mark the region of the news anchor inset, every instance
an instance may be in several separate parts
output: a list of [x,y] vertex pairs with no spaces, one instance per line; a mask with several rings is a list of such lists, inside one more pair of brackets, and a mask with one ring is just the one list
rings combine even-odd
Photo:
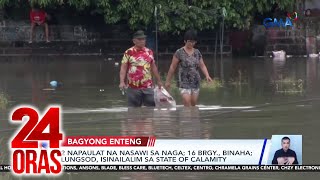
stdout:
[[288,137],[283,137],[281,141],[282,149],[277,150],[274,155],[272,162],[272,164],[283,165],[297,165],[298,163],[297,157],[295,151],[291,150],[290,147],[290,138]]

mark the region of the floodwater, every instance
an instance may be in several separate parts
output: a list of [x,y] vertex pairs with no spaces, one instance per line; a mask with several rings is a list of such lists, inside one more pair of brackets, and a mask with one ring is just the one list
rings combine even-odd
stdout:
[[[128,113],[125,98],[118,89],[119,75],[119,66],[114,65],[116,61],[101,57],[0,57],[0,92],[1,120],[0,133],[1,147],[0,164],[8,164],[8,160],[5,156],[7,149],[7,138],[11,136],[16,127],[8,123],[8,114],[11,107],[20,104],[32,104],[43,110],[49,103],[61,104],[64,110],[63,119],[64,132],[68,135],[154,135],[160,139],[191,139],[257,139],[270,138],[275,134],[294,134],[303,135],[303,164],[320,164],[319,152],[320,124],[319,118],[320,114],[320,64],[319,59],[291,58],[284,60],[275,60],[268,58],[223,59],[222,65],[220,59],[215,61],[212,57],[206,57],[205,60],[211,75],[218,79],[223,79],[223,83],[216,82],[201,89],[201,94],[199,100],[199,110],[191,111],[178,107],[177,111],[165,112],[156,112],[144,109],[140,109]],[[317,179],[318,173],[254,173],[250,172],[244,173],[219,172],[207,173],[136,173],[70,173],[54,179],[119,179],[123,180],[146,179],[150,180],[167,179],[241,179],[245,180],[252,179],[266,180],[281,179]],[[159,69],[162,74],[166,73],[170,64],[170,59],[164,59],[159,60]],[[50,89],[49,81],[56,80],[62,85],[55,90]],[[172,93],[177,100],[177,104],[181,105],[181,100],[177,93],[174,89]],[[13,179],[8,174],[2,173],[0,179]]]

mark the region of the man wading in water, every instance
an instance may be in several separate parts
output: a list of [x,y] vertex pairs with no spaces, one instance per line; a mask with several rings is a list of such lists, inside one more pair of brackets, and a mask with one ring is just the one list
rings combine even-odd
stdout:
[[[140,107],[143,105],[149,107],[155,106],[153,85],[152,78],[152,74],[154,75],[157,81],[157,85],[161,88],[162,84],[155,62],[152,50],[146,48],[146,36],[143,31],[137,31],[133,36],[133,40],[134,46],[125,51],[121,64],[120,77],[120,83],[119,88],[122,90],[127,89],[128,107]],[[125,82],[126,74],[128,81],[128,88]]]

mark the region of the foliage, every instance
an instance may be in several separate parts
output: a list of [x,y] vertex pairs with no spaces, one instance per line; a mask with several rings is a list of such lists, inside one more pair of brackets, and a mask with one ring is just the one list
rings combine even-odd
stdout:
[[[215,0],[31,0],[32,3],[37,3],[44,7],[52,6],[53,7],[68,6],[73,7],[80,11],[84,10],[89,8],[92,12],[97,12],[102,15],[103,15],[106,23],[111,24],[117,23],[121,21],[126,21],[132,29],[153,26],[154,22],[154,11],[156,6],[162,8],[158,11],[159,27],[159,31],[165,31],[178,32],[185,29],[194,28],[200,30],[217,28],[222,19],[222,9],[225,8],[227,13],[225,20],[226,28],[235,28],[244,29],[250,27],[253,20],[253,16],[258,13],[264,13],[270,11],[277,2],[279,9],[291,11],[295,1],[291,0]],[[24,0],[0,0],[0,6],[13,5],[19,6],[19,4],[26,1]]]

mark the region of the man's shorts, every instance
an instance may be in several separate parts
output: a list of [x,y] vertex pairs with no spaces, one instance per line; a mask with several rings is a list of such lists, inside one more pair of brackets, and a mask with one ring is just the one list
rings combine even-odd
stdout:
[[155,106],[154,95],[154,89],[152,88],[142,89],[138,89],[128,88],[127,90],[128,106],[131,107],[140,107],[143,105],[149,107],[153,107]]
[[180,93],[183,94],[194,95],[198,95],[200,91],[200,89],[199,88],[195,89],[193,88],[191,89],[179,88]]

